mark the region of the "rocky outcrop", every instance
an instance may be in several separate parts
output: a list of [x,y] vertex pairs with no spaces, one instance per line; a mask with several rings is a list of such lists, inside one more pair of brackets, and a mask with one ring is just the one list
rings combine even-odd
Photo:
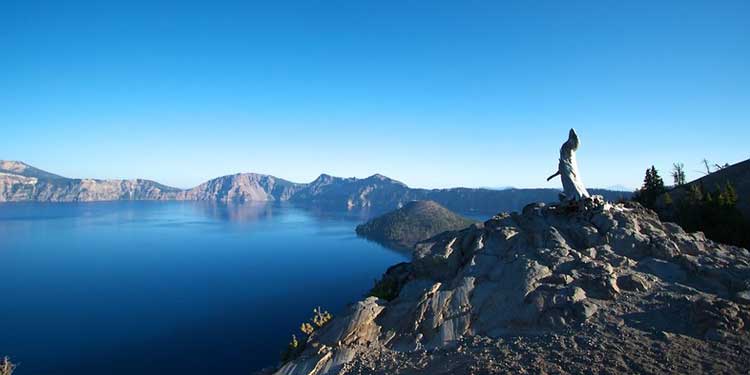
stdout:
[[397,249],[410,249],[418,242],[432,237],[442,232],[463,229],[475,222],[454,213],[433,201],[414,201],[408,203],[400,209],[384,214],[356,227],[356,234]]
[[567,373],[667,373],[744,373],[750,366],[750,306],[750,252],[746,249],[718,244],[706,239],[701,233],[686,233],[677,225],[661,222],[656,214],[636,204],[609,204],[597,197],[570,205],[528,204],[521,213],[501,214],[464,230],[444,233],[416,245],[411,263],[391,268],[385,278],[396,281],[399,289],[391,301],[370,297],[355,304],[325,327],[311,335],[300,357],[281,366],[275,373],[286,375],[422,373],[449,374],[540,372]]

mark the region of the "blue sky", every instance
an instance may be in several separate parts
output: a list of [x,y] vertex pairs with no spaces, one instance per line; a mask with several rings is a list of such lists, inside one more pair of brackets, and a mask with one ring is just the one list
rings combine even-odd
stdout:
[[555,187],[559,182],[544,182],[557,166],[558,150],[570,127],[576,127],[583,141],[578,160],[588,186],[640,185],[645,168],[654,163],[666,177],[673,161],[685,162],[690,178],[697,177],[701,159],[733,163],[750,157],[750,2],[744,1],[507,1],[407,1],[195,2],[119,1],[0,1],[0,159],[22,160],[40,168],[71,177],[148,178],[179,187],[189,187],[216,176],[244,171],[267,173],[298,182],[308,182],[321,173],[362,177],[378,172],[417,187],[486,186]]

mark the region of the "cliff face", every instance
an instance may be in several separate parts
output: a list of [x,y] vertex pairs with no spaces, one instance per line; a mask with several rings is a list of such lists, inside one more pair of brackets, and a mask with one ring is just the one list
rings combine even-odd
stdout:
[[304,204],[313,204],[338,209],[398,208],[403,204],[412,200],[412,189],[400,182],[378,174],[363,179],[335,177],[323,174],[292,197],[292,201]]
[[131,180],[68,179],[64,178],[54,179],[44,179],[14,175],[0,173],[0,202],[11,201],[67,202],[86,201],[135,200],[156,200],[175,199],[179,190],[161,185],[153,181],[137,179]]
[[38,181],[38,179],[31,177],[26,177],[19,175],[3,173],[0,173],[0,202],[7,201],[24,201],[33,200],[33,192]]
[[706,240],[701,233],[687,233],[674,224],[661,222],[654,213],[636,204],[612,205],[596,199],[569,206],[528,205],[520,214],[500,214],[484,223],[460,231],[448,232],[415,245],[412,262],[390,268],[381,282],[395,288],[395,299],[388,301],[372,297],[362,300],[309,337],[302,355],[278,369],[278,375],[425,373],[434,374],[458,374],[524,372],[583,373],[700,372],[744,373],[750,366],[750,251]]
[[294,194],[306,185],[297,184],[270,176],[251,173],[246,173],[216,178],[191,189],[183,191],[176,195],[176,199],[183,200],[205,200],[231,202],[262,201],[285,201],[290,199]]
[[153,181],[141,179],[123,180],[73,179],[67,178],[38,169],[21,162],[13,161],[0,161],[0,202],[19,201],[60,202],[89,201],[130,200],[154,200],[175,199],[180,190],[157,183]]

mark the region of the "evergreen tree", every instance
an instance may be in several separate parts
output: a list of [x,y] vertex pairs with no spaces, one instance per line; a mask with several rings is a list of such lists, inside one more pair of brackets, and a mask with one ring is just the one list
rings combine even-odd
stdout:
[[664,183],[661,177],[659,176],[657,171],[653,165],[651,168],[653,179],[653,187],[654,191],[660,194],[664,192],[666,190],[665,187]]
[[658,174],[658,172],[653,165],[652,167],[646,170],[643,186],[637,193],[635,199],[645,206],[654,209],[658,197],[666,191],[662,178]]
[[717,185],[713,191],[708,191],[698,183],[691,184],[684,199],[676,203],[677,211],[676,216],[672,218],[688,232],[703,231],[708,238],[719,242],[746,247],[750,246],[750,223],[736,207],[737,199],[737,193],[731,183],[727,182],[724,186]]
[[703,193],[701,188],[700,185],[694,183],[689,186],[688,197],[688,203],[691,204],[697,204],[703,200]]
[[[718,242],[750,248],[750,220],[744,217],[737,207],[738,195],[733,185],[728,181],[723,185],[716,185],[713,190],[707,190],[701,181],[691,183],[681,188],[674,190],[685,192],[674,197],[667,191],[657,171],[653,166],[646,170],[643,186],[635,192],[633,199],[650,208],[656,210],[662,220],[674,221],[688,232],[703,231],[706,237]],[[675,163],[672,175],[678,185],[681,181],[677,177],[679,169]],[[662,199],[664,204],[659,207],[655,207],[656,199]]]
[[728,180],[725,185],[724,192],[727,205],[732,206],[736,206],[736,204],[738,200],[738,196],[734,187]]

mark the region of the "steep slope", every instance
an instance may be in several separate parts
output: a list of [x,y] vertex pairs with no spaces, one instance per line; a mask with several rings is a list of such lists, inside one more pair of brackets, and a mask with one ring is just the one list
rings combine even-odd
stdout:
[[408,249],[418,242],[429,238],[442,232],[463,229],[475,222],[458,215],[433,201],[414,201],[408,203],[403,207],[375,218],[361,225],[357,226],[356,233],[361,236],[380,242],[392,247],[403,249]]
[[19,161],[10,161],[0,160],[0,173],[4,173],[27,177],[31,177],[41,179],[63,179],[64,177],[41,170]]
[[714,172],[703,177],[671,190],[670,194],[674,200],[678,200],[687,192],[691,185],[696,184],[703,187],[704,191],[712,191],[718,186],[720,187],[729,182],[735,187],[738,196],[737,207],[745,217],[750,218],[750,159],[749,159]]
[[529,205],[519,214],[500,214],[485,222],[460,231],[445,233],[416,245],[412,262],[391,267],[381,281],[395,288],[395,299],[387,301],[372,296],[355,304],[325,327],[312,333],[299,357],[280,368],[276,374],[393,374],[584,373],[745,373],[750,366],[750,251],[714,243],[698,233],[688,234],[674,224],[661,222],[653,212],[633,203],[611,205],[595,198],[570,206]]
[[19,175],[4,173],[0,173],[0,202],[11,201],[25,201],[34,200],[34,196],[33,192],[38,181],[38,179],[33,177],[26,177]]
[[244,173],[216,178],[191,189],[178,193],[177,200],[205,200],[229,202],[264,201],[287,201],[304,186],[271,176],[251,173]]

